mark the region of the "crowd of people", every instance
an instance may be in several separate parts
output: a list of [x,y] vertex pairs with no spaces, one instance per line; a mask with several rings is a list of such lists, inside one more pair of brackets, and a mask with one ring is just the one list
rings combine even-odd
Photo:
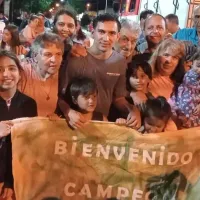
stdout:
[[0,164],[0,193],[3,199],[14,199],[12,168],[12,146],[10,132],[12,125],[11,120],[16,118],[42,116],[51,118],[65,118],[70,128],[74,129],[81,128],[90,120],[109,121],[138,130],[141,134],[156,133],[200,126],[200,101],[199,97],[200,81],[200,51],[198,47],[200,39],[200,5],[194,9],[194,28],[179,29],[178,16],[171,14],[165,17],[150,10],[143,11],[140,15],[140,24],[127,19],[119,21],[117,17],[107,13],[97,16],[92,22],[92,33],[88,34],[82,30],[81,25],[77,20],[75,15],[71,10],[61,9],[55,14],[53,24],[47,25],[43,13],[31,15],[26,25],[23,24],[19,27],[8,23],[4,28],[0,52],[0,108]]

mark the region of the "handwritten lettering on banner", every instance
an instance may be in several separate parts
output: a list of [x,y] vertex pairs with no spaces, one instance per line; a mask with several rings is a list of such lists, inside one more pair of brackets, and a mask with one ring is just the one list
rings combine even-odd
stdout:
[[53,121],[43,118],[22,119],[14,120],[15,125],[12,129],[13,157],[13,168],[16,196],[17,200],[41,200],[46,197],[55,197],[65,200],[105,199],[115,197],[118,199],[137,200],[155,199],[157,200],[168,199],[199,200],[200,192],[200,128],[157,134],[141,135],[137,131],[124,127],[109,123],[105,123],[91,122],[82,129],[76,130],[71,130],[64,120]]

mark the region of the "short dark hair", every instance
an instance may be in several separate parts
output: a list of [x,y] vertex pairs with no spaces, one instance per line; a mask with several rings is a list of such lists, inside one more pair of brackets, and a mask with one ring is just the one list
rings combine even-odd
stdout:
[[83,95],[84,96],[88,95],[93,94],[96,92],[98,92],[96,83],[90,78],[80,76],[82,77],[76,77],[72,79],[68,85],[64,95],[63,97],[65,101],[67,101],[71,108],[75,110],[79,109],[78,108],[78,106],[74,104],[74,101],[76,101],[79,95]]
[[165,97],[159,96],[156,98],[149,98],[146,102],[146,104],[144,114],[144,119],[147,118],[149,118],[153,116],[157,118],[165,121],[166,122],[168,121],[172,114],[170,105],[167,101]]
[[149,63],[144,61],[145,62],[138,62],[132,61],[132,62],[128,64],[128,67],[126,71],[126,86],[128,91],[131,91],[132,89],[131,85],[130,84],[130,80],[129,82],[130,77],[135,76],[136,76],[136,73],[139,68],[141,68],[144,72],[149,78],[151,81],[152,77],[152,71],[151,67]]
[[117,16],[112,14],[106,13],[104,14],[98,15],[93,21],[93,28],[95,29],[97,26],[98,22],[101,22],[112,21],[117,23],[118,31],[119,32],[121,28],[121,25],[119,21]]
[[77,99],[79,95],[85,95],[83,96],[87,95],[92,94],[96,92],[97,92],[97,86],[95,82],[90,78],[86,77],[77,77],[73,79],[72,80],[70,84],[70,93],[72,97],[76,100]]
[[140,22],[142,18],[143,19],[145,20],[149,14],[150,15],[154,14],[155,13],[151,10],[145,10],[141,12],[140,15]]
[[153,14],[147,18],[145,20],[144,25],[144,29],[149,18],[150,19],[152,17],[156,17],[157,16],[163,19],[165,23],[165,28],[167,28],[167,25],[166,20],[162,15],[155,13]]
[[81,26],[84,26],[82,27],[89,25],[91,22],[92,21],[89,15],[88,14],[84,14],[82,17],[80,22]]
[[76,14],[72,11],[68,9],[60,9],[55,15],[53,25],[54,23],[54,27],[55,25],[58,20],[59,16],[63,15],[67,15],[74,19],[75,24],[77,27],[77,23]]
[[175,23],[175,24],[179,25],[179,20],[177,15],[173,14],[169,14],[164,18],[167,19],[171,22]]

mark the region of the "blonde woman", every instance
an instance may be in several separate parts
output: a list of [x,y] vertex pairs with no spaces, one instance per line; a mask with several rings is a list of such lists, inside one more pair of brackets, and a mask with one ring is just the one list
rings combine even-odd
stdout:
[[157,97],[158,96],[163,96],[167,99],[169,99],[172,93],[177,87],[177,86],[181,84],[185,73],[183,61],[184,57],[184,45],[179,41],[171,38],[165,40],[158,46],[156,50],[153,54],[149,62],[152,68],[153,74],[153,78],[149,85],[148,90],[149,88],[149,92],[151,92],[153,96]]

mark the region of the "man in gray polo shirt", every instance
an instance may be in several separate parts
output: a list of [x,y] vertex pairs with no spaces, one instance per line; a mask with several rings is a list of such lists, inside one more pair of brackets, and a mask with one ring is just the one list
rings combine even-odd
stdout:
[[[98,88],[98,101],[96,111],[102,112],[106,116],[108,115],[111,103],[114,103],[119,110],[128,114],[127,121],[128,126],[139,128],[141,123],[140,114],[136,108],[128,103],[125,99],[126,92],[126,88],[125,84],[126,80],[125,74],[127,65],[125,60],[122,55],[113,50],[114,43],[118,40],[119,36],[119,32],[121,27],[120,22],[113,16],[109,14],[104,14],[98,16],[93,22],[94,31],[93,34],[94,42],[93,46],[89,49],[86,57],[74,57],[69,59],[67,67],[66,74],[65,84],[60,89],[66,88],[68,84],[73,77],[80,76],[86,76],[91,78],[95,80]],[[66,103],[60,99],[59,102],[59,106],[65,117],[69,119],[69,124],[75,128],[83,126],[86,121],[80,113],[71,109]]]

